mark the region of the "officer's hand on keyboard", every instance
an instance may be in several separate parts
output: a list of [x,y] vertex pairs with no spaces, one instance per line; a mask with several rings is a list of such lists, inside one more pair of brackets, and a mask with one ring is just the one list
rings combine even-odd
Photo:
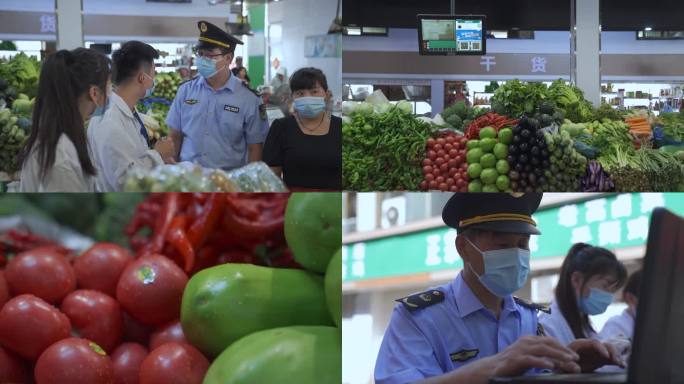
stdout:
[[580,371],[580,367],[577,363],[579,356],[571,349],[561,345],[555,338],[540,336],[526,336],[519,339],[503,351],[493,357],[496,362],[494,369],[494,376],[513,376],[520,375],[533,368],[542,368],[558,370],[565,372],[576,373]]
[[624,362],[617,350],[610,344],[606,344],[594,339],[578,339],[568,344],[568,347],[576,352],[580,357],[579,363],[582,372],[591,372],[605,365],[616,365],[622,367],[626,366]]

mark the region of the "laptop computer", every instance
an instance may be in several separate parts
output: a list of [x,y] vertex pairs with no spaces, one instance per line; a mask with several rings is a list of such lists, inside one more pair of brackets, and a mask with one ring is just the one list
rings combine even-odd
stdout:
[[652,383],[665,384],[684,383],[684,330],[682,326],[684,318],[684,220],[663,208],[655,208],[652,214],[643,269],[643,277],[640,292],[632,351],[627,373],[548,374],[492,379],[489,383],[513,383],[517,384],[560,383],[569,384],[578,383],[630,383],[641,384]]

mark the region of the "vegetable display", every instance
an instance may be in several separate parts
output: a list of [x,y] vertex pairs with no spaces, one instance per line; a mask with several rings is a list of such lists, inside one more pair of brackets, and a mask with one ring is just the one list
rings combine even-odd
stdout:
[[[401,120],[393,120],[391,128],[371,121],[379,113],[387,113],[393,108],[378,90],[365,102],[345,109],[343,150],[344,188],[357,191],[382,190],[463,191],[462,182],[467,182],[469,192],[517,191],[600,192],[625,191],[676,191],[684,189],[684,113],[661,113],[659,117],[645,110],[620,110],[604,104],[595,109],[579,89],[560,79],[549,84],[511,80],[495,88],[492,83],[488,87],[494,94],[491,98],[491,110],[468,107],[464,101],[455,102],[433,117],[413,117],[408,110]],[[444,149],[445,142],[437,144],[436,139],[458,138],[459,149]],[[424,149],[420,163],[416,160],[421,142]],[[464,157],[467,166],[462,162],[463,139],[468,152]],[[368,137],[363,135],[364,129],[369,131]]]
[[80,254],[24,229],[13,229],[0,234],[0,382],[27,382],[31,376],[37,384],[58,383],[106,384],[119,382],[196,384],[234,382],[248,383],[281,382],[341,383],[341,201],[339,193],[271,194],[167,194],[148,194],[136,206],[125,229],[131,250],[115,244],[97,242]]
[[26,120],[26,118],[21,118],[13,114],[9,108],[0,109],[0,172],[12,173],[19,170],[18,155],[23,147],[25,142],[28,137],[28,130],[30,130],[30,122],[22,124],[28,124],[28,128],[22,128],[18,125],[22,122],[20,120]]

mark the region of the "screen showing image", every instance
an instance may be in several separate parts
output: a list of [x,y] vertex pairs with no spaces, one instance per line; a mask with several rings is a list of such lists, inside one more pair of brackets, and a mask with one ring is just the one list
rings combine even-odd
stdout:
[[480,19],[465,19],[456,18],[452,19],[421,19],[422,36],[421,37],[421,51],[428,53],[443,54],[476,53],[483,51],[483,21]]

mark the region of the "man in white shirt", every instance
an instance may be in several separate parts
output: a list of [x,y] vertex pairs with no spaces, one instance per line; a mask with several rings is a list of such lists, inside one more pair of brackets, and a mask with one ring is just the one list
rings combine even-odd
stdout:
[[139,100],[152,94],[154,87],[154,59],[159,57],[158,52],[150,45],[137,41],[130,41],[123,44],[112,56],[113,65],[112,80],[116,88],[108,100],[109,104],[103,116],[91,118],[88,129],[88,142],[98,173],[96,182],[98,192],[113,192],[122,191],[128,171],[136,167],[151,169],[161,164],[173,162],[174,150],[173,141],[164,139],[157,142],[153,150],[149,149],[149,139],[143,123],[135,107]]

